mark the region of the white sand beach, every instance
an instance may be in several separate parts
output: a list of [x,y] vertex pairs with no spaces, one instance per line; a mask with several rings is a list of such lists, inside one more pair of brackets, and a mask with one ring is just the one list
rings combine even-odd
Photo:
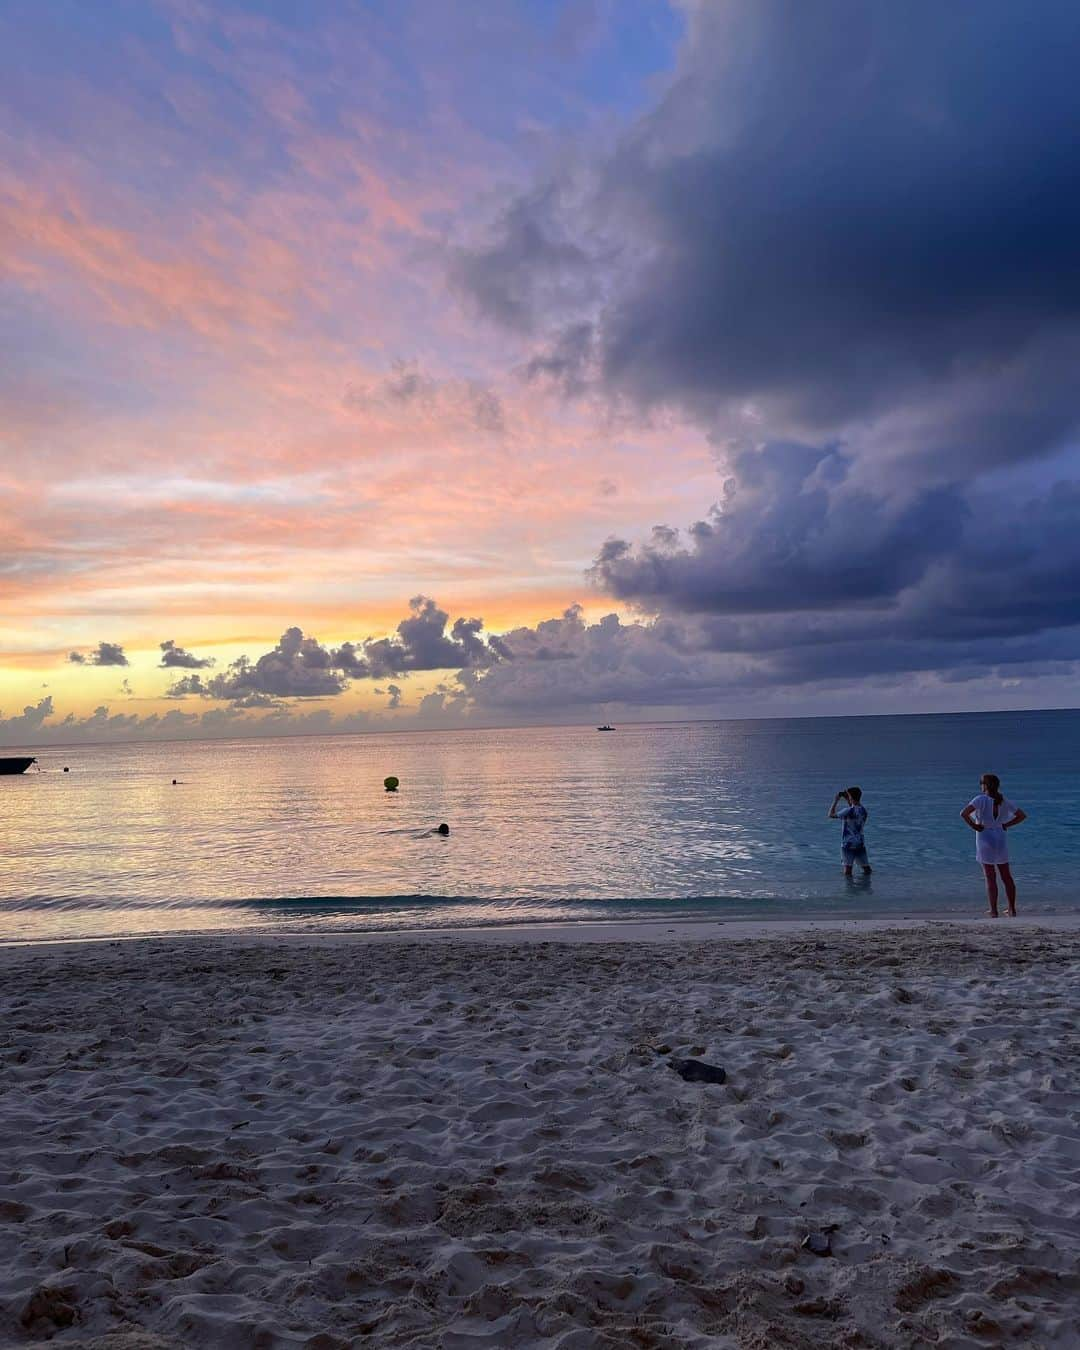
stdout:
[[[631,1347],[1077,1346],[1080,1342],[1080,1041],[1080,929],[1039,923],[779,926],[653,925],[649,931],[548,930],[321,940],[182,939],[10,948],[0,951],[0,1342],[147,1350],[174,1347]],[[671,1065],[685,1057],[724,1067],[724,1084],[684,1081]]]

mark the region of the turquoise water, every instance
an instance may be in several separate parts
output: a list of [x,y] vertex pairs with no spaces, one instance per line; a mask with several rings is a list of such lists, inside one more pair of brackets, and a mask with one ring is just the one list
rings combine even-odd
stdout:
[[[1077,904],[1073,881],[1080,860],[1079,711],[626,725],[607,735],[585,727],[54,748],[37,752],[44,772],[0,779],[4,837],[0,891],[0,940],[224,929],[300,931],[635,917],[770,917],[981,910],[981,875],[974,861],[974,838],[957,816],[987,770],[999,773],[1008,794],[1031,818],[1009,838],[1023,910],[1064,913]],[[833,791],[851,782],[863,786],[873,878],[846,884],[839,871],[839,826],[824,819]],[[444,819],[453,831],[446,841],[423,833]],[[391,772],[402,781],[394,796],[381,787]]]

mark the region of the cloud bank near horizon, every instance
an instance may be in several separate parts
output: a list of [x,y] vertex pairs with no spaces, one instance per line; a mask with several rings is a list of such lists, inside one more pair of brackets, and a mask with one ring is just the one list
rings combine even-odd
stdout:
[[[455,671],[420,663],[451,655],[421,641],[412,647],[386,639],[329,647],[293,626],[273,649],[254,660],[241,658],[220,674],[206,679],[197,670],[177,678],[170,691],[179,706],[164,713],[114,712],[104,703],[86,717],[56,714],[52,694],[0,721],[0,744],[26,746],[91,741],[316,734],[606,719],[648,720],[649,716],[766,716],[909,711],[913,684],[932,710],[1069,705],[1076,685],[1076,624],[1056,627],[1030,619],[1021,598],[991,607],[974,606],[962,567],[949,576],[935,569],[926,595],[899,614],[891,605],[874,604],[844,612],[719,615],[687,613],[628,622],[613,613],[590,624],[576,604],[559,617],[480,638],[479,619],[451,627],[479,645],[479,652]],[[444,673],[436,687],[407,703],[407,689],[394,682],[373,691],[388,698],[382,709],[335,709],[352,681],[382,678],[362,653],[396,646],[392,664],[405,678],[429,669]],[[694,570],[698,551],[715,537],[700,531],[688,547],[672,531],[635,553],[625,546],[596,565],[625,567],[633,578],[643,566],[655,582],[669,566]],[[1065,568],[1056,578],[1031,576],[1030,604],[1053,610],[1051,583],[1064,590],[1072,581]],[[448,618],[432,600],[417,597],[411,613],[441,615],[436,627],[444,629]],[[1033,530],[1055,527],[1049,515],[1033,522]],[[1067,510],[1056,524],[1071,529]],[[935,632],[928,606],[937,605]]]

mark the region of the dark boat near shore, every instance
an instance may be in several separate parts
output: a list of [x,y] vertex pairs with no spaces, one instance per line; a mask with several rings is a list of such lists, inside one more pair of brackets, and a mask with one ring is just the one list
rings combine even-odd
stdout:
[[33,764],[37,762],[35,757],[0,757],[0,775],[6,775],[21,774]]

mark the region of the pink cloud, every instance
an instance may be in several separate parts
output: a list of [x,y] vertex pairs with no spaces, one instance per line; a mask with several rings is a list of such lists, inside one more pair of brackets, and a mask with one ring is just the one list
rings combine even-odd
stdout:
[[[419,588],[512,623],[558,611],[576,597],[596,539],[680,498],[684,489],[655,485],[658,452],[691,483],[713,471],[700,436],[674,449],[665,430],[628,437],[593,410],[569,411],[512,373],[528,355],[474,324],[447,287],[439,252],[448,230],[521,170],[507,148],[472,126],[436,75],[419,73],[428,123],[394,117],[400,75],[361,30],[335,15],[300,36],[218,6],[176,2],[166,6],[183,60],[173,61],[132,37],[124,47],[131,89],[98,87],[85,75],[49,86],[70,117],[62,130],[37,128],[14,145],[0,183],[0,266],[12,291],[59,345],[0,388],[0,436],[8,479],[0,520],[14,565],[2,579],[7,629],[23,644],[64,647],[64,625],[119,618],[118,638],[154,640],[162,607],[191,619],[191,635],[271,634],[293,605],[344,634],[361,615],[376,631]],[[310,58],[320,67],[319,99],[334,103],[334,117],[319,119],[301,62]],[[602,478],[618,484],[615,494],[597,491]]]

